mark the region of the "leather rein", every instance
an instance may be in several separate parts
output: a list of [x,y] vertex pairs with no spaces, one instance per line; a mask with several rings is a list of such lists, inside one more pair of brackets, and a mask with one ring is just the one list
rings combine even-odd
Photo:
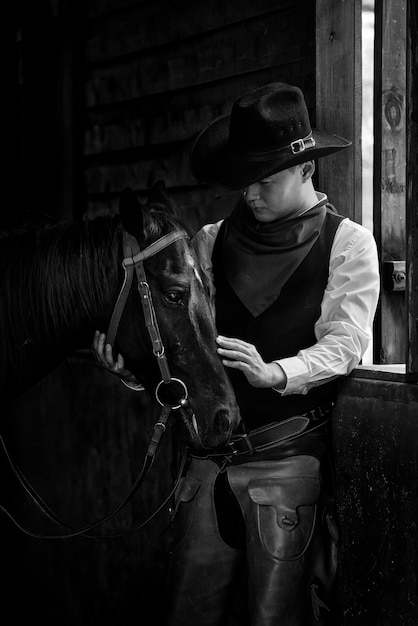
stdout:
[[[150,471],[162,436],[166,429],[168,420],[173,410],[185,411],[188,406],[188,391],[184,381],[171,376],[164,346],[159,329],[150,287],[147,281],[143,262],[180,239],[190,239],[185,231],[174,231],[165,235],[141,251],[137,239],[123,229],[123,238],[124,258],[122,264],[124,271],[124,280],[110,320],[106,341],[113,349],[121,318],[133,283],[134,272],[136,274],[140,298],[146,326],[152,345],[153,353],[157,360],[162,378],[155,390],[155,397],[162,408],[160,417],[155,424],[142,467],[129,492],[119,504],[107,515],[93,523],[76,529],[63,522],[48,506],[26,478],[9,454],[2,436],[0,434],[0,442],[13,472],[23,488],[45,517],[65,530],[64,534],[48,535],[33,532],[24,527],[0,504],[0,510],[23,532],[31,537],[45,539],[66,539],[80,535],[94,539],[120,537],[138,531],[151,521],[169,501],[175,491],[183,473],[188,451],[183,456],[174,486],[165,500],[146,520],[128,531],[109,535],[94,535],[90,532],[114,517],[132,498]],[[179,391],[178,396],[174,402],[165,401],[162,393],[170,388]]]

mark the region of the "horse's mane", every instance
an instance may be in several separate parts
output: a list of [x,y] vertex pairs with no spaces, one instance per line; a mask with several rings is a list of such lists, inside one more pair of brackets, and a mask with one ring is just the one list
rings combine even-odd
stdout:
[[25,354],[32,351],[40,354],[57,340],[58,333],[71,324],[73,318],[80,315],[89,318],[97,313],[97,304],[106,300],[109,287],[107,275],[110,266],[116,267],[118,250],[116,233],[120,227],[117,218],[98,218],[96,219],[25,228],[4,234],[0,238],[0,341],[7,368],[25,360]]
[[[15,372],[17,377],[26,364],[27,354],[44,354],[54,347],[61,333],[70,333],[74,318],[96,319],[115,285],[109,283],[109,275],[115,279],[121,266],[120,234],[121,228],[119,216],[105,216],[95,218],[55,224],[28,226],[18,230],[0,234],[0,322],[1,368]],[[179,227],[178,220],[156,204],[150,212],[146,211],[145,230],[146,238],[157,238],[169,231]]]

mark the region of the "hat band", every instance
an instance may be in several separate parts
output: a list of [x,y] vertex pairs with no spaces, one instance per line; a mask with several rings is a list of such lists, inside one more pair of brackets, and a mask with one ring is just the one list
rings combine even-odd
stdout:
[[315,147],[316,143],[315,139],[313,138],[312,132],[303,139],[298,139],[292,142],[287,146],[270,151],[260,153],[256,152],[246,152],[244,156],[250,161],[264,161],[273,160],[280,156],[293,156],[305,151],[307,149]]

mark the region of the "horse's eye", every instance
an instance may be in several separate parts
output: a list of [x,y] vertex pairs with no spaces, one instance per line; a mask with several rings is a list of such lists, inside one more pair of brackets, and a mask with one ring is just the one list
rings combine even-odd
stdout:
[[174,291],[167,291],[163,294],[168,303],[175,305],[179,305],[182,304],[186,294],[186,292],[184,291],[172,290]]

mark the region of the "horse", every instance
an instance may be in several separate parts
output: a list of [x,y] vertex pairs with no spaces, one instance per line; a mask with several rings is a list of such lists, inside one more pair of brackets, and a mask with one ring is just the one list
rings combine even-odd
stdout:
[[[164,399],[165,382],[178,381],[171,394],[179,392],[178,406],[190,445],[197,449],[216,449],[226,444],[241,419],[232,387],[216,350],[216,328],[210,305],[206,280],[202,273],[188,233],[169,205],[163,184],[159,183],[152,191],[146,203],[142,204],[131,189],[124,190],[119,200],[119,214],[25,228],[4,234],[0,238],[0,339],[1,351],[0,374],[0,402],[8,401],[40,380],[78,349],[90,347],[96,329],[104,331],[110,327],[118,305],[117,324],[113,325],[114,351],[123,354],[126,365],[149,393],[156,396],[161,405],[172,401]],[[122,243],[124,235],[137,244],[136,255],[146,254],[141,261],[145,279],[133,278],[132,285],[145,284],[145,294],[132,286],[124,294],[122,311],[119,306],[127,263],[137,267],[137,263],[127,257]],[[144,299],[151,307],[147,312],[142,306]],[[155,329],[161,343],[156,350]],[[166,244],[158,248],[160,240]]]

